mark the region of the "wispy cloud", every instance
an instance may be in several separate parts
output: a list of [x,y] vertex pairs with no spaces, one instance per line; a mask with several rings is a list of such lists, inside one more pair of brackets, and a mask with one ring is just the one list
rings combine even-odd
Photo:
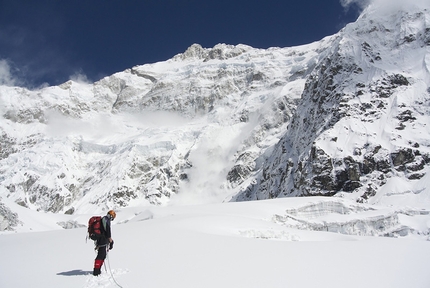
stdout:
[[1,61],[0,59],[0,85],[13,86],[15,83],[15,81],[12,76],[11,69],[11,68],[7,60],[2,59]]
[[54,110],[49,110],[45,112],[47,118],[46,133],[51,137],[56,137],[60,138],[72,136],[79,136],[90,141],[95,140],[102,140],[107,137],[117,134],[121,134],[124,127],[119,123],[113,120],[110,114],[97,114],[94,118],[85,120],[77,118],[73,118]]
[[71,80],[78,83],[88,84],[92,83],[85,74],[82,71],[76,72],[68,78]]
[[392,8],[393,6],[397,7],[400,5],[417,5],[421,7],[429,7],[430,5],[428,0],[406,0],[408,1],[402,0],[340,0],[340,4],[346,9],[348,9],[352,6],[356,6],[361,10],[365,9],[366,7],[370,5],[374,5],[390,7]]
[[340,4],[346,9],[348,9],[352,6],[355,5],[361,10],[362,10],[370,4],[371,0],[340,0]]
[[[23,24],[21,25],[14,23],[0,26],[0,58],[7,58],[7,62],[11,73],[15,78],[18,77],[21,81],[12,83],[18,86],[24,86],[31,89],[36,88],[41,85],[45,87],[46,82],[57,81],[62,79],[67,80],[67,76],[73,73],[73,71],[78,70],[77,64],[70,60],[67,53],[61,50],[56,43],[51,39],[55,39],[60,32],[51,33],[54,36],[45,35],[45,30],[30,27]],[[48,83],[51,85],[60,83]],[[53,27],[58,21],[52,24]]]

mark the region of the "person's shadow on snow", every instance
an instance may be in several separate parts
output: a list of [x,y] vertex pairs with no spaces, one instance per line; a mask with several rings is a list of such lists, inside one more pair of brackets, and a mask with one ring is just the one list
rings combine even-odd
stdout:
[[80,269],[78,270],[74,270],[62,272],[57,273],[57,275],[66,276],[74,276],[85,275],[92,274],[92,271],[84,271]]

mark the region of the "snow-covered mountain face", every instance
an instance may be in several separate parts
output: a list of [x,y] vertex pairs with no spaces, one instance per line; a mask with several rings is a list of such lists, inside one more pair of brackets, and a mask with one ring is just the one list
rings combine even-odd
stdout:
[[176,195],[175,202],[223,201],[237,190],[265,160],[264,152],[276,143],[285,131],[302,93],[306,76],[316,65],[320,53],[329,47],[330,41],[326,40],[309,45],[293,48],[261,50],[242,45],[236,46],[218,45],[211,49],[204,49],[198,45],[193,45],[184,53],[164,62],[136,67],[113,75],[93,84],[81,83],[70,81],[59,86],[34,91],[13,87],[1,87],[1,146],[1,195],[3,199],[34,209],[53,212],[69,213],[102,210],[108,207],[119,207],[147,204],[164,204]]
[[16,204],[36,210],[70,214],[96,212],[111,208],[172,203],[193,203],[259,199],[288,196],[341,195],[361,201],[390,203],[388,195],[400,195],[415,202],[428,203],[430,176],[430,132],[428,127],[430,114],[430,7],[410,6],[381,12],[381,7],[370,6],[355,23],[350,24],[337,34],[308,45],[286,48],[255,49],[246,45],[229,46],[222,43],[208,50],[195,43],[186,51],[164,62],[137,66],[93,83],[67,82],[61,85],[33,91],[17,87],[0,86],[0,164],[0,230],[11,229],[20,221],[13,208]]
[[355,23],[347,25],[333,40],[331,46],[319,60],[318,64],[307,79],[301,99],[285,135],[281,139],[256,182],[239,195],[238,199],[262,199],[287,196],[336,195],[352,197],[359,202],[378,202],[390,195],[409,195],[426,207],[429,193],[430,133],[430,73],[430,10],[413,5],[398,7],[370,6]]

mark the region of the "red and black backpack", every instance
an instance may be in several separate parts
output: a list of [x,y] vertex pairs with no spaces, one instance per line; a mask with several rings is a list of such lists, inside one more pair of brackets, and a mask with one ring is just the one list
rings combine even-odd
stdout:
[[95,240],[99,239],[101,235],[101,216],[94,216],[90,218],[88,224],[88,235],[90,239]]

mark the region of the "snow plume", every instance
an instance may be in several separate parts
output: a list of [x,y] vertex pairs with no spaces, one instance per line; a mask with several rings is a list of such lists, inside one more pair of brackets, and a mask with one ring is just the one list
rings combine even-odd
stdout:
[[347,10],[352,6],[355,5],[359,7],[361,9],[359,10],[364,10],[364,8],[368,6],[370,2],[370,0],[340,0],[340,4]]
[[[0,59],[0,85],[8,86],[12,87],[13,86],[25,87],[31,90],[37,90],[42,89],[49,86],[49,84],[45,82],[37,85],[34,85],[31,78],[35,78],[35,75],[28,75],[29,69],[29,64],[24,65],[20,65],[16,62],[8,59]],[[41,67],[38,73],[43,74]],[[1,38],[0,40],[0,46],[1,44]]]
[[74,74],[69,77],[69,79],[75,82],[83,84],[91,84],[91,82],[85,74],[81,72],[75,72]]
[[340,4],[346,9],[349,9],[351,6],[356,5],[360,10],[364,10],[367,7],[371,5],[376,6],[379,8],[385,7],[393,9],[397,9],[401,6],[405,6],[405,4],[410,5],[415,5],[421,7],[429,7],[430,5],[428,0],[410,0],[406,1],[402,0],[340,0]]
[[13,77],[11,72],[11,68],[9,62],[6,60],[2,59],[1,61],[0,59],[0,85],[13,86],[15,85],[16,81]]

